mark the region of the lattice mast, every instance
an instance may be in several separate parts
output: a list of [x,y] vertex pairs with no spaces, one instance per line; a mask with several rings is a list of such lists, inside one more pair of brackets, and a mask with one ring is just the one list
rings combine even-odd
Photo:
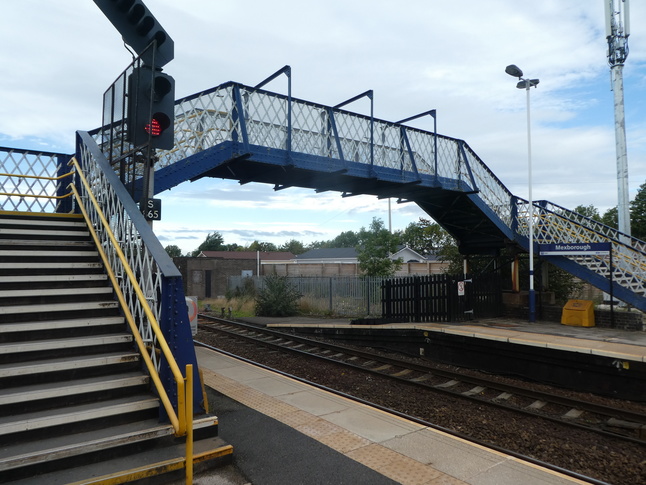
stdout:
[[629,51],[627,40],[630,32],[629,15],[629,0],[605,0],[606,37],[608,42],[608,61],[611,71],[611,88],[614,94],[614,109],[617,167],[618,195],[618,230],[626,235],[631,235],[630,220],[628,170],[625,124],[623,79],[623,67]]

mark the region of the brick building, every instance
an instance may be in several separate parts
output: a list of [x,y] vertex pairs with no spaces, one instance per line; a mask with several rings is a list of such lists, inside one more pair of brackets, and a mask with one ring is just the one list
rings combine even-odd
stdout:
[[185,295],[190,296],[196,296],[201,299],[208,298],[215,298],[225,295],[227,288],[228,277],[244,275],[255,276],[262,273],[262,268],[265,262],[290,260],[296,257],[290,252],[225,251],[203,251],[196,257],[177,257],[173,259],[183,278]]

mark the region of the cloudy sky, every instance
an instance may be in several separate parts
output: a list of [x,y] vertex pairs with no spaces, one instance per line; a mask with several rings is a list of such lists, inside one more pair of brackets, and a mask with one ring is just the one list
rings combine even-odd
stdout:
[[[145,2],[175,42],[175,59],[163,69],[175,78],[177,98],[232,80],[253,86],[287,64],[292,67],[293,96],[331,106],[372,88],[375,93],[375,117],[393,121],[436,108],[439,133],[465,140],[513,193],[527,199],[527,145],[525,92],[515,88],[516,80],[503,72],[506,65],[516,63],[529,77],[541,79],[538,88],[531,91],[533,196],[570,208],[580,205],[594,205],[602,212],[617,204],[616,166],[613,103],[606,53],[603,0],[542,0],[536,3],[507,0],[401,0],[327,0],[321,3],[304,0],[149,0]],[[0,31],[0,145],[72,153],[75,130],[89,130],[100,125],[103,93],[132,60],[117,31],[91,0],[1,0]],[[195,249],[210,232],[219,231],[227,243],[247,244],[255,239],[281,244],[291,239],[308,242],[331,239],[342,231],[366,228],[375,216],[388,223],[388,202],[371,197],[341,198],[339,194],[292,188],[274,193],[272,186],[202,178],[159,195],[163,199],[162,220],[153,227],[164,245],[177,244],[185,252]],[[630,199],[646,178],[646,2],[632,0],[630,51],[624,70]],[[392,203],[392,228],[401,229],[425,215],[414,205]],[[286,94],[286,82],[280,77],[266,88]],[[368,100],[348,106],[360,113],[369,114]],[[411,122],[418,128],[432,130],[432,119]]]

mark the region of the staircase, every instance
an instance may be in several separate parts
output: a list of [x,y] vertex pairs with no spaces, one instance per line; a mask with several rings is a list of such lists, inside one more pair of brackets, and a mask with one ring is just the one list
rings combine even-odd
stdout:
[[[150,383],[103,268],[103,264],[82,217],[71,215],[0,213],[0,483],[101,483],[100,476],[107,483],[123,483],[168,472],[183,475],[185,460],[184,438],[177,438],[171,425],[160,421],[160,401],[151,389]],[[232,448],[217,437],[217,417],[207,416],[194,421],[194,460],[208,466],[225,463],[231,456]]]

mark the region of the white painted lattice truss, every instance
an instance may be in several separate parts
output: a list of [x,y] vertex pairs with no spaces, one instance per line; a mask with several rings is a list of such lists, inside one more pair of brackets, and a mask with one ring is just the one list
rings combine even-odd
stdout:
[[[98,212],[89,199],[89,195],[82,184],[80,186],[81,200],[100,239],[100,244],[107,256],[111,268],[118,280],[129,309],[138,327],[140,335],[149,351],[149,355],[158,371],[160,368],[157,341],[143,307],[134,290],[132,280],[127,277],[125,268],[109,236],[109,231],[117,238],[118,246],[126,257],[129,268],[134,274],[156,320],[160,322],[162,295],[162,274],[148,246],[144,244],[141,235],[119,195],[124,196],[125,190],[120,194],[115,190],[116,175],[105,171],[85,144],[81,144],[78,161],[97,201],[109,227],[106,227]],[[107,180],[111,176],[113,180]]]
[[59,164],[63,161],[60,154],[13,149],[0,149],[0,209],[7,211],[32,212],[56,212],[61,199],[57,197],[68,192],[65,188],[70,182],[69,176],[58,179]]

